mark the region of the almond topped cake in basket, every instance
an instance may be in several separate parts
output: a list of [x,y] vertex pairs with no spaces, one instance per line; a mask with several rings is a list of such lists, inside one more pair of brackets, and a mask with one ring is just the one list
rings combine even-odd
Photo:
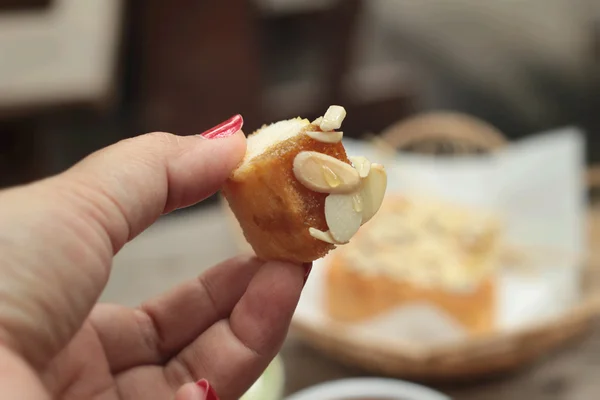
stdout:
[[588,256],[582,226],[585,218],[584,187],[579,180],[584,170],[580,157],[582,145],[577,129],[564,129],[508,144],[501,133],[486,123],[466,115],[451,113],[430,113],[394,124],[373,142],[346,143],[347,150],[382,159],[388,173],[388,191],[378,214],[354,236],[351,242],[336,249],[314,266],[291,324],[295,335],[323,353],[340,361],[376,373],[414,379],[468,379],[508,371],[530,363],[588,329],[599,310],[599,281],[590,272],[598,269]]
[[432,199],[394,196],[386,198],[379,213],[368,226],[362,228],[351,243],[335,251],[327,260],[326,291],[326,305],[329,316],[338,321],[355,322],[371,318],[389,310],[407,303],[424,302],[435,305],[472,333],[486,332],[493,328],[495,292],[493,276],[500,263],[501,222],[493,216]]

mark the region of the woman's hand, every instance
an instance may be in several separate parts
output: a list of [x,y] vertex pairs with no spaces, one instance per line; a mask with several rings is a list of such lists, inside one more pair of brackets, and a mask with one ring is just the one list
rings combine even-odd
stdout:
[[0,192],[0,394],[6,399],[174,399],[211,399],[196,381],[206,379],[222,399],[236,399],[251,385],[277,353],[283,341],[302,288],[305,270],[299,266],[278,262],[263,262],[251,257],[239,257],[224,262],[199,277],[147,302],[136,309],[96,303],[108,279],[113,257],[123,245],[152,224],[161,214],[199,202],[216,191],[245,153],[245,140],[237,125],[230,123],[221,128],[221,137],[208,140],[201,136],[180,137],[164,133],[149,134],[126,140],[92,155],[62,174],[30,185]]

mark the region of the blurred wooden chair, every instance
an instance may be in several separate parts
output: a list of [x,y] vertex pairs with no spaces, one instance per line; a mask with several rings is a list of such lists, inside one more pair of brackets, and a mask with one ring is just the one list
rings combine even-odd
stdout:
[[[342,104],[348,109],[347,136],[357,136],[367,131],[376,131],[412,112],[414,97],[408,85],[392,95],[379,96],[375,89],[404,85],[389,70],[382,72],[386,67],[368,71],[355,70],[352,61],[356,30],[360,18],[363,0],[300,1],[264,0],[232,0],[225,2],[218,0],[175,0],[168,2],[157,0],[132,0],[129,21],[136,26],[130,45],[134,52],[139,51],[139,73],[136,77],[135,102],[139,104],[137,130],[164,130],[185,134],[194,134],[227,118],[233,112],[244,114],[246,131],[250,132],[266,122],[298,116],[319,116],[331,104]],[[318,48],[317,73],[292,76],[287,79],[277,79],[277,74],[297,67],[298,59],[294,56],[303,51],[300,46],[310,42]],[[292,46],[286,38],[281,39],[282,30],[295,26],[302,34]]]
[[161,130],[183,134],[196,134],[230,117],[232,113],[244,114],[246,126],[254,126],[262,122],[259,102],[261,91],[261,73],[259,55],[259,45],[254,9],[249,0],[169,0],[131,0],[128,4],[127,22],[130,27],[129,44],[132,65],[132,103],[136,104],[133,132]]

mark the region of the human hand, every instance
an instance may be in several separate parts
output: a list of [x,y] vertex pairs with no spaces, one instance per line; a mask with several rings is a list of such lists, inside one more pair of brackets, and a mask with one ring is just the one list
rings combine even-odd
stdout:
[[[244,156],[245,142],[239,117],[221,127],[221,136],[210,140],[198,136],[180,137],[164,133],[149,134],[127,140],[95,153],[64,173],[36,183],[0,192],[0,383],[1,398],[38,400],[47,399],[215,399],[200,387],[208,381],[222,400],[239,398],[259,376],[280,349],[302,289],[305,270],[296,265],[279,262],[264,262],[252,257],[239,257],[225,261],[200,276],[134,309],[96,302],[108,280],[113,257],[126,242],[134,238],[164,213],[199,202],[216,191]],[[193,384],[200,379],[206,379],[199,385]]]

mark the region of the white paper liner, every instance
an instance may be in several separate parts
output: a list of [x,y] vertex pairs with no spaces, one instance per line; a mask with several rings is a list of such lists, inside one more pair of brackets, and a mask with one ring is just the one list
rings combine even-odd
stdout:
[[[557,317],[567,312],[579,301],[582,259],[577,256],[585,253],[585,195],[583,183],[583,136],[576,129],[565,129],[530,138],[513,145],[493,156],[452,159],[436,159],[424,156],[401,154],[385,163],[388,174],[388,193],[425,194],[461,204],[490,210],[501,215],[506,225],[505,238],[515,246],[525,248],[550,249],[558,254],[571,255],[563,257],[547,257],[545,264],[526,274],[517,270],[503,270],[497,275],[496,329],[501,330],[516,329]],[[396,308],[359,324],[346,325],[346,334],[379,341],[392,340],[398,343],[427,346],[446,344],[466,337],[467,333],[457,322],[436,307],[425,303],[414,303]],[[302,296],[294,318],[318,328],[327,329],[330,320],[324,309],[324,279],[327,259],[316,261]],[[346,140],[345,145],[349,155],[363,155],[377,163],[381,157],[378,151],[364,143]]]

